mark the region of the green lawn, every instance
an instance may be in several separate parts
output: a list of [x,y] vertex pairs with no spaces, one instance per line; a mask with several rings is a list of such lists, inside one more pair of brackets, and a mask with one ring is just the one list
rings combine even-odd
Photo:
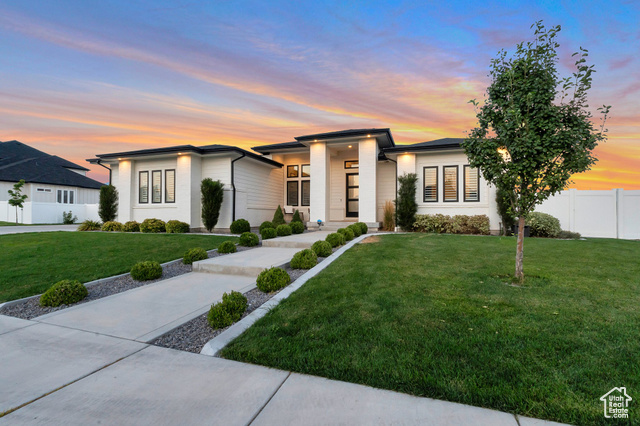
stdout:
[[16,299],[42,293],[55,282],[64,279],[72,279],[84,282],[128,272],[137,261],[154,260],[162,263],[182,257],[185,251],[194,247],[202,247],[209,250],[215,248],[225,240],[237,241],[236,237],[227,237],[207,235],[172,234],[138,234],[87,232],[48,232],[5,235],[0,236],[0,302]]
[[511,238],[422,234],[380,236],[380,242],[357,245],[268,314],[222,352],[227,358],[409,393],[574,424],[612,424],[604,418],[600,397],[614,387],[625,386],[632,395],[631,422],[638,423],[640,391],[640,241],[598,239],[579,241],[532,239],[525,240],[525,286],[508,286],[514,268],[515,240]]

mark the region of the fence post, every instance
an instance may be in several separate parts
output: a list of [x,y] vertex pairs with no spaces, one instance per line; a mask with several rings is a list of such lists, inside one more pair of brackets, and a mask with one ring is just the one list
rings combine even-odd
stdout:
[[575,217],[576,195],[576,191],[578,191],[574,188],[570,188],[572,189],[569,189],[569,230],[572,232],[576,232],[575,227]]
[[616,193],[616,238],[620,239],[624,237],[624,191],[623,187],[618,189],[615,189]]

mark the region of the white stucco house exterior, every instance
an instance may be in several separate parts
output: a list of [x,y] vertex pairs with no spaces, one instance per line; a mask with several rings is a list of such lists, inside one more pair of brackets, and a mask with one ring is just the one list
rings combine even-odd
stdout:
[[389,129],[374,128],[338,131],[297,137],[291,142],[253,147],[253,153],[237,147],[221,145],[196,146],[186,145],[98,155],[89,161],[111,168],[111,182],[119,191],[118,220],[122,222],[155,217],[164,220],[176,219],[189,223],[192,228],[202,228],[200,205],[200,182],[207,177],[224,183],[225,194],[217,229],[227,229],[234,219],[245,218],[254,226],[271,219],[279,204],[288,212],[298,209],[310,227],[321,220],[327,228],[344,226],[348,222],[361,221],[376,229],[382,221],[384,202],[396,199],[397,177],[407,173],[416,173],[418,177],[417,201],[420,214],[483,214],[489,216],[492,230],[499,230],[499,218],[496,212],[495,190],[483,180],[476,170],[469,167],[467,158],[460,146],[463,139],[443,139],[409,145],[396,145]]

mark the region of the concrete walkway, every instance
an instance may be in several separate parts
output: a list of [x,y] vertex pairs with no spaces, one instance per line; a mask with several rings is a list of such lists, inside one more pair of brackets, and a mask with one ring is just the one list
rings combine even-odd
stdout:
[[70,225],[42,225],[20,226],[0,226],[0,235],[14,234],[21,233],[44,232],[67,231],[76,231],[79,225],[80,224],[74,224]]

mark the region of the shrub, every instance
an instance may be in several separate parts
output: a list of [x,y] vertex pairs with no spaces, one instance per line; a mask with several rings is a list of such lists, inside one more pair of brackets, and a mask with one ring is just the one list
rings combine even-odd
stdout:
[[126,232],[140,232],[140,225],[138,222],[134,221],[127,221],[123,226],[123,231]]
[[416,215],[416,221],[413,226],[414,231],[434,233],[474,234],[485,235],[489,235],[489,218],[485,215],[477,215],[473,216],[461,215],[452,216],[438,214],[432,215]]
[[551,215],[539,212],[531,212],[526,219],[526,225],[530,226],[530,235],[533,237],[546,237],[555,238],[561,233],[561,229],[559,220]]
[[317,265],[317,254],[313,250],[309,249],[305,249],[296,253],[291,260],[290,265],[292,269],[310,269],[316,265]]
[[557,238],[564,239],[579,239],[581,238],[581,234],[577,232],[574,232],[563,230],[559,233]]
[[412,227],[414,231],[424,232],[431,233],[442,233],[449,232],[452,226],[451,221],[452,220],[450,216],[439,214],[430,215],[417,215],[416,220]]
[[87,220],[86,220],[80,224],[77,230],[80,231],[96,231],[101,229],[101,223],[97,221]]
[[145,281],[160,278],[162,274],[162,267],[158,262],[154,261],[143,261],[135,264],[132,268],[130,272],[131,276],[134,280],[141,281]]
[[208,254],[206,250],[200,247],[196,247],[188,250],[183,257],[182,264],[189,265],[196,261],[203,260],[208,258]]
[[224,328],[229,326],[240,319],[248,307],[247,299],[244,295],[238,292],[232,291],[230,294],[224,293],[221,302],[216,304],[212,305],[207,317],[208,322],[211,327],[215,329]]
[[405,231],[410,231],[416,219],[417,208],[417,204],[415,200],[416,196],[416,191],[417,175],[414,173],[405,174],[397,178],[400,184],[400,187],[397,194],[396,214],[398,226]]
[[99,210],[98,212],[99,216],[103,222],[108,222],[114,220],[117,214],[118,204],[118,192],[116,188],[112,185],[104,185],[100,188],[99,203]]
[[103,224],[101,228],[102,231],[113,232],[122,232],[123,230],[123,226],[120,222],[114,221],[108,221]]
[[77,216],[72,215],[72,211],[66,212],[63,211],[62,215],[63,217],[63,224],[73,224],[78,220]]
[[294,213],[292,218],[291,223],[297,222],[302,223],[302,218],[301,220],[300,214],[298,209],[296,209]]
[[498,186],[496,192],[497,211],[502,221],[502,229],[501,231],[503,235],[509,235],[513,226],[515,225],[516,221],[515,215],[512,212],[512,202],[515,197],[515,192],[503,189]]
[[328,235],[327,236],[325,240],[333,247],[337,247],[345,243],[344,237],[339,233],[332,233]]
[[277,226],[281,225],[286,224],[285,220],[284,219],[284,215],[280,205],[279,205],[276,210],[272,221],[273,225],[277,228]]
[[349,241],[353,239],[354,237],[354,233],[352,229],[350,228],[340,228],[336,231],[344,236],[346,241]]
[[272,228],[265,228],[261,233],[262,239],[265,240],[275,238],[277,235],[276,229]]
[[153,218],[145,219],[140,225],[140,231],[144,233],[161,233],[166,232],[166,226],[165,222],[159,219]]
[[251,228],[250,224],[247,220],[243,219],[239,219],[234,221],[233,221],[230,227],[230,229],[231,233],[236,234],[241,234],[246,232],[250,232]]
[[277,229],[276,227],[276,232],[278,236],[288,236],[292,234],[292,229],[289,225],[283,224],[282,225],[278,225]]
[[167,233],[189,233],[190,231],[190,226],[188,223],[176,220],[170,220],[165,224],[165,229]]
[[267,228],[270,228],[275,229],[275,227],[272,222],[266,221],[265,221],[260,225],[259,230],[259,231],[261,234],[263,230]]
[[353,224],[357,226],[360,228],[361,234],[363,234],[363,235],[368,233],[368,226],[366,223],[360,222]]
[[289,225],[291,229],[294,234],[300,234],[304,232],[304,224],[301,222],[294,222],[292,221]]
[[360,226],[359,226],[355,224],[352,224],[346,227],[351,230],[353,232],[354,236],[354,237],[358,237],[362,234]]
[[242,233],[239,240],[239,244],[242,246],[248,247],[252,247],[258,245],[259,241],[259,237],[255,234],[250,232],[246,232]]
[[389,232],[395,230],[395,212],[394,205],[392,201],[386,201],[384,206],[383,215],[383,230]]
[[488,216],[484,215],[475,215],[469,217],[468,222],[468,226],[472,234],[486,235],[490,235],[490,221]]
[[224,241],[226,242],[221,243],[218,248],[218,253],[224,253],[222,254],[231,253],[235,253],[237,250],[236,246],[233,242],[229,241]]
[[315,252],[318,257],[327,257],[331,255],[332,253],[332,247],[330,243],[326,241],[322,240],[318,241],[317,241],[312,245],[311,249]]
[[202,208],[201,212],[201,216],[204,225],[207,231],[211,232],[218,222],[220,210],[223,201],[224,193],[223,189],[224,185],[219,180],[215,181],[209,178],[204,178],[201,183],[201,204]]
[[261,291],[267,293],[279,290],[289,284],[291,280],[289,275],[284,269],[276,267],[272,267],[261,272],[257,279],[257,288]]
[[88,291],[84,285],[78,281],[67,280],[63,280],[58,282],[48,289],[40,298],[40,305],[43,306],[57,307],[63,304],[67,305],[78,302],[83,299],[88,295]]

